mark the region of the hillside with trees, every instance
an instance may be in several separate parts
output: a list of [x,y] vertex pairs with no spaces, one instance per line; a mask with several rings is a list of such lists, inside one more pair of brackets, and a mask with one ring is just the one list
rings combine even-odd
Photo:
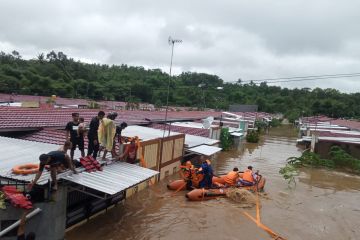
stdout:
[[[74,60],[63,53],[52,51],[46,54],[39,54],[36,58],[29,60],[24,60],[18,52],[14,51],[8,54],[0,51],[0,92],[48,96],[53,95],[64,97],[85,98],[97,100],[115,100],[131,102],[147,102],[160,106],[165,105],[169,75],[159,69],[146,69],[142,67],[129,66],[125,64],[120,65],[90,64]],[[252,82],[245,84],[240,83],[227,83],[217,76],[203,73],[185,72],[172,78],[169,99],[169,105],[176,106],[187,106],[196,109],[212,108],[226,110],[230,104],[257,104],[260,111],[275,113],[283,113],[291,119],[304,115],[322,114],[333,117],[360,118],[360,93],[348,94],[342,93],[335,89],[306,88],[298,89],[292,89],[270,86],[265,82],[258,84]]]

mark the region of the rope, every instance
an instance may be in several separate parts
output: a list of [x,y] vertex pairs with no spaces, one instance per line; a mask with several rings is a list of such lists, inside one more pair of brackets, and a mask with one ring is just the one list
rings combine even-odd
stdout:
[[255,222],[256,224],[257,222],[258,227],[262,228],[265,231],[270,235],[272,236],[272,238],[280,240],[286,240],[286,239],[280,236],[268,227],[260,222],[257,221],[257,219],[253,218],[250,214],[245,211],[243,211],[243,214],[251,220]]

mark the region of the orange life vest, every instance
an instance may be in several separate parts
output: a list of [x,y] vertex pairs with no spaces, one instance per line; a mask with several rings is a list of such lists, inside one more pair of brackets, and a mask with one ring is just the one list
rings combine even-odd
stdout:
[[246,182],[251,182],[251,183],[255,182],[254,177],[253,179],[253,174],[252,170],[247,169],[247,170],[244,171],[243,176],[243,180],[248,181]]
[[193,165],[189,164],[191,165],[181,166],[180,167],[182,170],[183,171],[183,175],[186,179],[190,179],[195,172]]
[[236,181],[239,176],[238,172],[232,171],[228,173],[224,178],[225,183],[226,183],[230,185],[235,185],[236,183]]
[[128,145],[128,158],[133,159],[137,158],[136,157],[137,150],[137,146]]

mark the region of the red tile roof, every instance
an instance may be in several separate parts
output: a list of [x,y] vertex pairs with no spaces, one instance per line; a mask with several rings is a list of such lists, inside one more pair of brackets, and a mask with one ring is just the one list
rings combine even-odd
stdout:
[[335,132],[328,130],[330,131],[316,131],[316,133],[318,136],[325,137],[339,137],[344,138],[342,137],[356,138],[360,138],[360,135],[354,134],[349,134],[345,133],[348,131],[344,131],[342,134],[341,131]]
[[[12,107],[0,107],[0,129],[19,128],[29,128],[52,127],[64,127],[68,121],[71,121],[71,113],[78,112],[82,118],[83,116],[86,123],[89,123],[92,117],[96,116],[99,110],[95,109],[48,109]],[[149,121],[163,120],[165,116],[165,112],[149,111],[124,111],[115,111],[119,114],[115,122],[119,123],[124,121],[130,124],[140,124],[149,123]],[[205,118],[211,116],[220,118],[221,112],[187,111],[189,112],[183,112],[168,112],[168,120],[185,119],[191,119],[193,120]],[[267,115],[264,113],[238,113],[247,116],[256,116],[261,117]],[[109,113],[107,109],[106,113]]]
[[[44,129],[42,130],[27,134],[19,138],[21,139],[38,142],[60,145],[64,144],[66,137],[66,131],[64,130],[50,129]],[[87,139],[85,136],[85,145],[87,148]]]
[[347,120],[339,119],[335,119],[337,120],[333,120],[332,119],[331,124],[334,124],[342,126],[347,127],[351,130],[359,130],[360,132],[360,121]]

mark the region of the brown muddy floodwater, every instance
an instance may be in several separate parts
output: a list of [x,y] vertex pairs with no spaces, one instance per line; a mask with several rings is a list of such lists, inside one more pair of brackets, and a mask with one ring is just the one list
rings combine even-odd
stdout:
[[[243,144],[241,149],[220,153],[213,161],[214,170],[219,174],[225,173],[235,166],[244,169],[251,164],[268,180],[265,188],[268,198],[261,198],[261,221],[283,237],[292,240],[332,239],[341,240],[360,239],[360,177],[341,172],[319,169],[303,169],[297,179],[297,185],[295,189],[289,189],[286,183],[278,172],[280,167],[284,166],[288,157],[301,155],[301,149],[296,148],[296,134],[294,129],[289,127],[273,128],[268,134],[264,136],[260,144]],[[105,214],[91,220],[85,224],[68,232],[66,236],[66,240],[82,240],[159,239],[249,239],[254,240],[272,238],[242,214],[236,203],[226,199],[213,200],[204,202],[190,202],[185,199],[184,194],[180,192],[174,197],[161,197],[169,194],[165,187],[168,179],[139,193],[125,203],[110,210]],[[250,213],[255,217],[255,209],[248,209]]]

